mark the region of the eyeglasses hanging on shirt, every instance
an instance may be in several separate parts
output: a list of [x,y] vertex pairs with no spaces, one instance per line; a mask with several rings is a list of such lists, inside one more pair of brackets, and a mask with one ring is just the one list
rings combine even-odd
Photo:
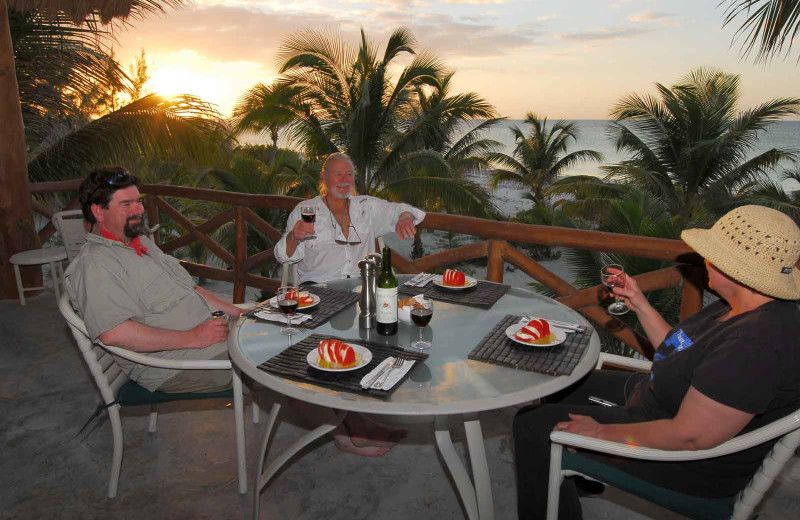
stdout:
[[[326,200],[323,197],[323,201],[328,209],[329,217],[334,233],[334,243],[341,245],[354,245],[361,244],[362,242],[361,238],[352,222],[349,223],[348,230],[348,234],[346,238],[337,219],[335,219]],[[347,210],[349,215],[350,205],[350,201],[348,198],[347,203]]]
[[331,223],[334,230],[334,243],[341,245],[354,245],[361,244],[362,241],[355,227],[351,222],[348,227],[348,234],[346,239],[340,225],[331,212],[329,212]]

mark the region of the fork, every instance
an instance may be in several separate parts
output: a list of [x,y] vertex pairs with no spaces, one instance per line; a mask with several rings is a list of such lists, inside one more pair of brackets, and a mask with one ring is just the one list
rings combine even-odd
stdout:
[[402,367],[405,361],[405,358],[395,358],[395,359],[391,366],[387,370],[378,382],[376,382],[373,386],[378,389],[382,388],[388,378],[388,377],[392,370]]

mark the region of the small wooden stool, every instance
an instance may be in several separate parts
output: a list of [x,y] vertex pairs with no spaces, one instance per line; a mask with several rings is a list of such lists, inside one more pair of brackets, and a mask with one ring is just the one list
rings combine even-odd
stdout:
[[60,284],[63,278],[62,261],[67,259],[67,254],[64,247],[53,247],[24,251],[11,256],[10,261],[13,265],[20,302],[24,307],[25,303],[24,292],[44,289],[44,286],[23,288],[19,265],[36,265],[49,264],[53,281],[53,286],[57,301],[60,297]]

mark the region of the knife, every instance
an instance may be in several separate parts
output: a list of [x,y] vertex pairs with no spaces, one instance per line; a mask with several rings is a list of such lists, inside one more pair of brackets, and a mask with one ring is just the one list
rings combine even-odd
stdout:
[[388,370],[392,367],[394,359],[390,357],[387,362],[383,367],[377,374],[373,377],[366,383],[361,385],[363,390],[369,389],[378,379],[382,375]]

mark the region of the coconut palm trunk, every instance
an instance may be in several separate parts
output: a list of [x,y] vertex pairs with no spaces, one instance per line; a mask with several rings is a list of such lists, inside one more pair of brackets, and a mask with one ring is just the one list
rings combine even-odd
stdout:
[[[11,299],[17,296],[15,277],[9,259],[16,253],[41,246],[34,226],[28,179],[27,164],[24,129],[11,39],[7,0],[0,0],[0,120],[4,122],[0,127],[0,186],[4,186],[0,193],[0,299]],[[35,269],[32,274],[25,276],[24,285],[34,284],[41,285],[41,272]]]

